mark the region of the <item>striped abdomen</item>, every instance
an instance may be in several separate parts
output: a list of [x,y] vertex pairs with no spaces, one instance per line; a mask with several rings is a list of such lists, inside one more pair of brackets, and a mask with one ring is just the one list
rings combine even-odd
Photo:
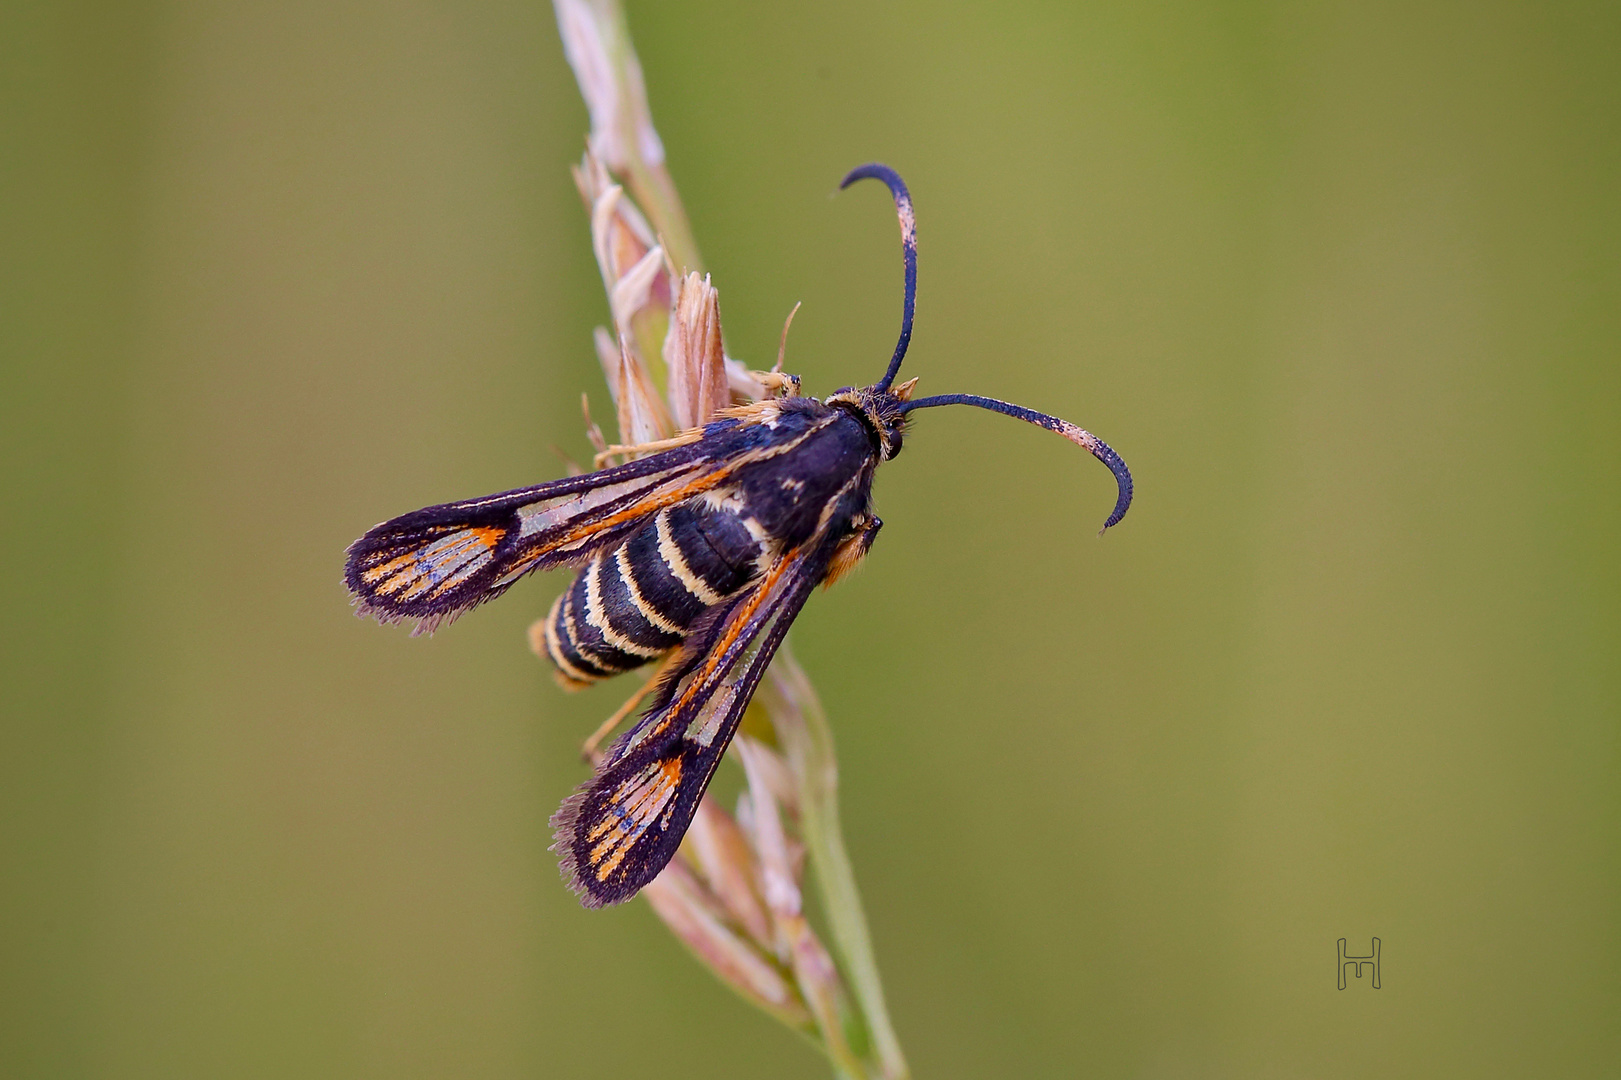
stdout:
[[635,668],[668,652],[682,641],[691,626],[705,610],[734,595],[758,574],[760,543],[737,514],[696,501],[664,509],[617,548],[598,554],[554,603],[544,622],[544,649],[568,684],[584,684]]

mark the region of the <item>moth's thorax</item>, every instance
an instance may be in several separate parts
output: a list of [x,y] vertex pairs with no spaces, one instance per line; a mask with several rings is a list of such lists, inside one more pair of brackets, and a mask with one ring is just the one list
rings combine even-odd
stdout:
[[805,424],[805,432],[784,442],[781,453],[765,455],[742,469],[722,497],[758,528],[763,536],[783,548],[794,548],[824,530],[840,531],[866,504],[870,495],[872,473],[881,457],[865,421],[846,408],[808,398],[783,399],[781,423],[791,428]]

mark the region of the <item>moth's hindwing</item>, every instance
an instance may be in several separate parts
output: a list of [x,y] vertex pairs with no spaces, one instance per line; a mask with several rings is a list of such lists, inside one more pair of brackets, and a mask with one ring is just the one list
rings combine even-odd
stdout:
[[626,901],[660,872],[674,855],[742,715],[774,653],[806,599],[825,573],[830,547],[818,535],[814,545],[779,557],[757,583],[695,627],[649,713],[614,745],[592,779],[564,803],[552,820],[563,875],[588,908]]

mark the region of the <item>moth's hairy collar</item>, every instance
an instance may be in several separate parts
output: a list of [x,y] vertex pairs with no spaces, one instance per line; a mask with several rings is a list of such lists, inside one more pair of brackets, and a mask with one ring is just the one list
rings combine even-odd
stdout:
[[905,414],[900,410],[904,400],[889,389],[867,388],[841,390],[826,398],[824,403],[839,409],[856,418],[868,432],[881,459],[887,462],[900,452],[906,421]]

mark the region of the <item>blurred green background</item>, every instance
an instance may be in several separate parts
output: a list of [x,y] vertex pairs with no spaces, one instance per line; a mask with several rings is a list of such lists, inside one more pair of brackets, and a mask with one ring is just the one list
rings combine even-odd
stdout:
[[[1621,22],[1615,5],[1410,2],[1283,5],[1102,0],[1078,4],[630,4],[657,119],[717,285],[733,353],[767,363],[787,308],[803,299],[789,358],[814,394],[877,377],[892,345],[900,297],[893,214],[877,188],[828,198],[844,169],[876,157],[903,171],[919,206],[922,292],[909,370],[927,391],[988,393],[1071,417],[1114,443],[1137,473],[1139,500],[1120,529],[1095,538],[1113,496],[1106,470],[1052,436],[966,409],[927,414],[877,486],[886,529],[863,573],[811,603],[795,635],[840,737],[846,827],[900,1035],[919,1077],[1613,1077],[1621,1059],[1621,580]],[[543,2],[22,3],[0,13],[4,533],[9,574],[0,768],[0,1072],[16,1077],[820,1077],[825,1063],[694,965],[642,904],[586,913],[558,881],[545,818],[583,775],[574,749],[623,688],[560,695],[522,635],[564,580],[539,578],[428,641],[352,618],[338,578],[344,545],[385,516],[558,475],[552,444],[581,457],[580,391],[606,402],[588,336],[606,310],[569,166],[586,120]],[[1383,940],[1382,988],[1335,989],[1335,940],[1362,951]]]

